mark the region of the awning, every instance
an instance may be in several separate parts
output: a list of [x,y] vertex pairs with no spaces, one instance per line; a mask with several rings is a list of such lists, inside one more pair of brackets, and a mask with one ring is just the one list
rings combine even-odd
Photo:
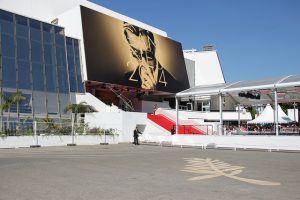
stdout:
[[[231,96],[237,103],[245,105],[266,104],[274,102],[274,90],[277,89],[278,103],[293,102],[300,102],[300,75],[290,75],[288,76],[276,77],[259,80],[241,81],[230,83],[226,83],[211,85],[207,85],[197,86],[183,91],[176,94],[176,97],[180,98],[185,97],[194,97],[206,95],[210,95],[211,96],[220,94],[227,95]],[[259,98],[249,98],[246,96],[250,94],[250,95],[256,96]]]

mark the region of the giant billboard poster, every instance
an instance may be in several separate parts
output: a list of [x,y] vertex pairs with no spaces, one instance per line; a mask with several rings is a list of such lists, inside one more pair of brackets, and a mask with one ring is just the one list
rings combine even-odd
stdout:
[[140,88],[175,93],[189,88],[189,83],[183,56],[182,47],[180,43],[165,37],[158,35],[134,25],[117,19],[82,6],[81,11],[84,43],[87,69],[87,76],[88,80]]

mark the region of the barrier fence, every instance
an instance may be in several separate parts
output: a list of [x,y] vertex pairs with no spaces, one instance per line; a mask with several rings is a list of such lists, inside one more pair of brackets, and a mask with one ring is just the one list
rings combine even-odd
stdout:
[[115,124],[105,124],[101,126],[95,127],[97,126],[91,126],[86,123],[82,123],[62,122],[64,123],[56,122],[42,122],[32,121],[28,122],[8,121],[3,121],[0,127],[0,137],[11,136],[28,136],[39,135],[43,136],[43,135],[47,136],[52,135],[73,135],[71,134],[78,135],[118,135],[120,131],[116,128],[111,127],[116,127]]
[[[243,127],[239,128],[238,126],[218,125],[215,128],[215,130],[213,125],[190,125],[184,124],[186,125],[179,125],[178,128],[179,134],[185,134],[212,135],[276,135],[275,131],[273,126],[269,127],[252,128],[254,127],[249,128]],[[286,127],[280,126],[279,131],[279,135],[284,136],[300,136],[300,127],[294,126],[290,127]],[[174,134],[175,133],[176,127],[176,125],[173,125]],[[172,135],[172,131],[171,129],[171,133]]]
[[[224,125],[222,126],[218,125],[218,135],[276,135],[274,126],[262,127],[253,127],[247,128],[249,127],[243,127],[239,128],[238,126],[230,126]],[[299,136],[300,134],[300,127],[295,126],[289,127],[279,126],[279,135],[284,136]]]
[[62,122],[64,123],[49,121],[50,122],[26,121],[28,122],[8,121],[2,121],[0,128],[0,148],[22,147],[57,146],[66,145],[73,146],[77,144],[82,145],[107,144],[114,144],[118,143],[118,137],[121,133],[121,130],[119,130],[117,124],[103,124],[97,127],[88,125],[87,123],[82,123]]

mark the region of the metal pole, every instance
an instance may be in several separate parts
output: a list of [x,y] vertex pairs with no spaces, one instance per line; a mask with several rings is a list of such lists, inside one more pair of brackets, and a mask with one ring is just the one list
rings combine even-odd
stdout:
[[222,103],[222,95],[220,92],[219,97],[219,106],[220,118],[220,122],[219,135],[223,135],[223,118]]
[[296,103],[295,102],[293,103],[294,109],[294,120],[296,123]]
[[37,129],[37,123],[38,122],[34,121],[34,132],[36,144],[34,145],[38,146],[38,142]]
[[179,120],[179,109],[178,111],[179,103],[178,98],[175,97],[176,105],[176,128],[175,126],[176,131],[175,129],[176,134],[179,134],[178,130]]
[[240,121],[240,104],[238,104],[238,133],[240,133],[241,124]]
[[275,106],[275,131],[277,137],[279,135],[278,122],[278,104],[277,93],[277,89],[274,90],[274,96],[275,104],[274,108]]
[[74,133],[75,132],[74,123],[75,123],[73,119],[74,119],[73,114],[72,112],[71,117],[71,139],[72,137],[71,141],[72,139],[71,144],[67,144],[67,146],[76,146],[75,142]]
[[71,135],[72,133],[72,144],[74,144],[74,126],[73,113],[71,115],[73,116],[71,117],[72,121],[71,124],[72,128],[71,133],[72,131]]

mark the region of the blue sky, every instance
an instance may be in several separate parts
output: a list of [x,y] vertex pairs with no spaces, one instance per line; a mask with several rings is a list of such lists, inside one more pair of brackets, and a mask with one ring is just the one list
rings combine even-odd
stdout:
[[183,49],[189,49],[194,48],[201,50],[204,45],[211,44],[215,45],[217,51],[219,56],[225,77],[227,82],[241,80],[264,79],[262,78],[294,74],[300,74],[300,0],[154,0],[150,1],[130,0],[92,0],[96,3],[115,11],[163,30],[167,32],[169,37],[182,43]]

